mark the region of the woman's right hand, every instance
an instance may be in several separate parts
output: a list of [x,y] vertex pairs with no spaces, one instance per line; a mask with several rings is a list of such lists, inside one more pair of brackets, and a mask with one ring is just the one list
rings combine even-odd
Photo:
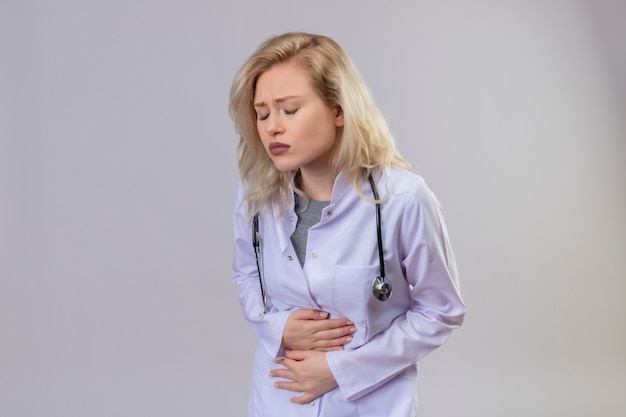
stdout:
[[332,351],[343,350],[343,345],[351,341],[353,332],[356,332],[356,328],[350,320],[345,318],[330,318],[327,312],[316,310],[303,309],[293,311],[287,320],[283,335],[283,344],[284,348],[292,350],[303,350]]

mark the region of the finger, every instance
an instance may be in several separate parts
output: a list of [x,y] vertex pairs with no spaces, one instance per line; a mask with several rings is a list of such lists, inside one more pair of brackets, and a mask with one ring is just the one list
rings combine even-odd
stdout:
[[351,325],[354,323],[350,320],[345,318],[329,318],[329,319],[325,321],[325,325],[329,328],[336,328]]
[[353,340],[353,336],[346,336],[340,338],[328,340],[325,343],[325,348],[330,348],[339,346],[343,346],[345,344],[349,343]]
[[329,331],[316,333],[315,336],[317,340],[315,341],[312,349],[317,350],[329,348],[338,346],[342,346],[346,344],[351,342],[353,338],[353,334],[357,329],[353,327],[351,328],[345,328],[341,331]]
[[298,397],[293,397],[289,400],[293,403],[301,405],[307,404],[314,400],[316,397],[308,393],[304,393],[304,394]]
[[353,334],[357,332],[357,328],[353,323],[349,322],[349,324],[330,330],[331,334],[335,337],[340,337]]
[[284,359],[282,364],[288,368],[291,368],[295,364],[294,361],[300,361],[306,359],[311,356],[311,352],[303,350],[291,350],[285,352],[286,359]]
[[299,383],[291,381],[278,381],[273,384],[275,388],[293,392],[297,392],[301,393],[303,392],[303,388],[302,387]]
[[299,309],[301,310],[296,310],[291,313],[291,318],[298,320],[323,320],[328,318],[329,314],[328,312],[312,309]]
[[319,320],[315,322],[317,332],[326,331],[333,331],[339,333],[348,334],[353,328],[356,332],[356,328],[351,320],[343,319],[328,319],[326,320]]
[[347,336],[345,337],[328,340],[319,340],[314,343],[314,347],[310,350],[317,351],[324,351],[343,350],[344,345],[351,342],[353,338],[352,336]]
[[317,332],[315,334],[316,337],[322,340],[328,340],[341,339],[347,337],[351,337],[358,329],[354,326],[345,326],[345,327]]
[[[294,351],[289,350],[285,351],[285,357],[281,359],[274,359],[273,362],[281,365],[285,367],[286,368],[277,368],[280,369],[288,369],[293,370],[297,363],[297,362],[302,359],[297,359],[293,357],[291,357],[292,352],[294,352]],[[296,352],[301,352],[306,353],[306,351],[295,351]],[[300,355],[296,355],[297,358]]]
[[352,324],[347,326],[342,324],[337,326],[338,321],[331,323],[332,320],[328,319],[326,320],[310,320],[307,322],[302,322],[301,329],[308,329],[311,339],[319,341],[325,341],[351,335],[357,331],[357,328]]
[[292,382],[296,381],[295,377],[295,373],[290,370],[286,369],[275,369],[270,371],[269,375],[273,378],[280,378],[285,379],[291,381],[283,381],[286,382]]
[[324,311],[316,310],[307,310],[311,312],[308,318],[312,320],[324,320],[328,319],[329,315],[329,313]]

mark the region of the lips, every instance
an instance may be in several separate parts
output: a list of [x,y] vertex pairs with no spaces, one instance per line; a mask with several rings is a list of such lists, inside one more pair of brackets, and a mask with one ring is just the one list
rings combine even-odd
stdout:
[[269,144],[268,149],[271,155],[275,156],[280,155],[288,151],[290,147],[289,145],[283,143],[277,142],[273,142]]

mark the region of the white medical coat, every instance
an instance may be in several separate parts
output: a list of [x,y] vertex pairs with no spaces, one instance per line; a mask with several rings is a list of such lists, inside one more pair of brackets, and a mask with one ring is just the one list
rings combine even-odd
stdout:
[[[462,324],[466,308],[460,296],[455,262],[439,203],[420,176],[393,167],[376,181],[379,195],[387,199],[380,205],[386,277],[392,281],[393,293],[384,303],[372,297],[371,282],[380,273],[374,204],[359,197],[346,173],[340,173],[335,181],[330,204],[323,210],[320,222],[309,229],[305,265],[301,267],[290,239],[298,220],[293,207],[266,207],[259,214],[259,228],[261,239],[261,272],[266,288],[270,309],[264,312],[253,246],[251,227],[240,187],[234,213],[234,278],[245,317],[251,325],[259,341],[255,351],[248,417],[282,417],[413,416],[416,412],[416,391],[419,360],[446,340],[452,330]],[[331,317],[347,317],[355,323],[357,331],[343,351],[326,353],[327,362],[339,386],[306,406],[294,404],[289,399],[298,393],[274,388],[275,378],[269,377],[269,371],[278,367],[271,359],[282,356],[281,341],[286,320],[293,310],[311,308],[329,312]],[[364,178],[360,187],[365,196],[373,195],[368,181]]]

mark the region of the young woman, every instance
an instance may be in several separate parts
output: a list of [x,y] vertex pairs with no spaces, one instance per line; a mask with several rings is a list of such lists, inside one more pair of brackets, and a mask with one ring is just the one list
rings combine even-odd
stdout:
[[453,329],[461,325],[466,310],[460,295],[454,258],[438,201],[420,177],[410,172],[409,164],[398,154],[388,127],[349,57],[336,42],[324,36],[302,33],[287,33],[267,40],[248,59],[235,77],[230,94],[230,113],[240,137],[238,154],[241,182],[234,213],[234,279],[244,314],[259,340],[255,353],[248,412],[249,417],[324,416],[415,416],[418,361],[445,341]]

